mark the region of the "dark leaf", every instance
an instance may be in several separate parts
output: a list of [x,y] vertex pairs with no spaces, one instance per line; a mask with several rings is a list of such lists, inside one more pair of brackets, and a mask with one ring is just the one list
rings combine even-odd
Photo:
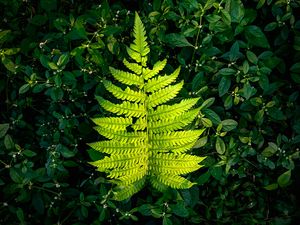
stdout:
[[221,75],[225,76],[229,76],[235,74],[236,74],[236,70],[231,68],[224,68],[220,70],[219,73]]
[[23,179],[22,176],[20,176],[19,172],[14,168],[10,168],[9,173],[12,180],[16,183],[22,183]]
[[215,99],[213,96],[212,98],[210,98],[204,101],[200,107],[200,111],[202,109],[210,108],[209,107],[214,103]]
[[33,194],[32,203],[36,211],[40,214],[44,214],[44,202],[40,193],[38,193],[34,195]]
[[288,185],[290,181],[291,175],[291,170],[289,170],[285,172],[278,177],[277,182],[280,187],[284,187]]
[[204,109],[202,110],[205,116],[210,119],[213,123],[213,124],[217,125],[221,123],[221,119],[220,118],[213,110],[209,109]]
[[223,120],[221,123],[222,125],[222,129],[227,132],[232,130],[236,128],[238,124],[235,120],[231,119],[225,119],[227,120]]
[[272,190],[276,190],[278,188],[278,184],[277,183],[273,183],[273,184],[268,185],[263,188],[270,191]]
[[251,26],[247,26],[244,31],[245,33],[246,38],[251,45],[252,43],[252,45],[264,48],[268,48],[270,47],[268,41],[266,37],[259,27],[254,25],[249,25]]
[[57,1],[55,0],[41,0],[40,3],[41,7],[46,11],[51,11],[56,9],[57,7]]
[[211,174],[210,172],[205,172],[204,174],[200,175],[196,181],[198,185],[202,185],[208,182],[209,178],[210,178]]
[[219,137],[217,137],[215,147],[217,152],[221,155],[225,153],[226,149],[226,147],[224,141]]
[[5,124],[0,124],[0,138],[4,137],[7,132],[9,128],[9,124],[7,123],[3,123]]
[[243,18],[245,13],[245,9],[241,0],[230,0],[226,1],[226,8],[229,12],[231,16],[232,22],[234,22],[239,23]]
[[23,94],[27,92],[30,88],[30,85],[29,84],[26,84],[22,85],[19,89],[19,94]]
[[8,134],[6,134],[4,138],[4,144],[6,148],[6,149],[10,149],[14,148],[14,143],[11,136]]
[[247,51],[246,54],[249,61],[254,64],[257,64],[258,60],[257,56],[251,51]]
[[2,57],[2,61],[3,65],[7,68],[6,69],[14,73],[16,72],[16,66],[12,60],[6,57]]
[[223,171],[221,167],[217,166],[219,167],[210,167],[209,169],[210,173],[215,179],[220,180],[222,176]]
[[172,220],[171,222],[171,218],[170,220],[167,216],[164,216],[163,219],[163,223],[161,224],[166,225],[173,225]]
[[175,33],[170,33],[172,34],[167,34],[164,41],[172,47],[193,47],[193,46],[183,35]]
[[228,92],[229,89],[231,84],[231,80],[226,77],[222,77],[220,82],[218,86],[218,88],[219,96],[221,97]]
[[22,154],[28,157],[33,157],[37,155],[34,151],[28,150],[24,150],[23,152],[22,150]]
[[62,67],[66,65],[69,61],[70,57],[69,58],[69,53],[66,53],[62,54],[59,58],[57,62],[57,66],[60,67]]
[[173,213],[178,216],[183,217],[188,217],[189,214],[188,211],[185,206],[184,201],[180,201],[176,204],[174,204],[170,205],[170,207]]

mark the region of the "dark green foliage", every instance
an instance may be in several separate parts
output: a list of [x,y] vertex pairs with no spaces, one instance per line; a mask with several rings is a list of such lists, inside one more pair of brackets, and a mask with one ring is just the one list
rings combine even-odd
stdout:
[[[0,0],[0,191],[0,224],[213,224],[297,224],[299,220],[299,174],[300,112],[299,95],[300,71],[300,4],[298,0],[259,0],[254,1],[240,0],[216,1],[193,0],[173,1],[168,0],[142,1],[103,1],[97,5],[90,1],[53,1],[48,0],[34,1]],[[149,187],[125,202],[112,202],[112,186],[102,173],[95,172],[88,162],[98,160],[104,157],[93,150],[86,151],[86,144],[97,140],[98,134],[90,128],[94,126],[88,118],[98,115],[111,116],[100,108],[94,96],[101,96],[110,101],[115,101],[105,90],[103,80],[112,80],[108,66],[119,68],[126,55],[126,48],[132,40],[129,27],[133,27],[134,11],[138,11],[149,35],[148,42],[151,48],[149,59],[150,66],[161,59],[168,58],[165,74],[171,74],[175,69],[171,65],[182,66],[178,80],[184,80],[184,88],[178,95],[176,101],[188,98],[198,98],[199,116],[193,126],[207,128],[194,147],[193,154],[206,156],[205,169],[189,175],[188,179],[199,184],[187,190],[175,190],[169,189],[162,194]]]

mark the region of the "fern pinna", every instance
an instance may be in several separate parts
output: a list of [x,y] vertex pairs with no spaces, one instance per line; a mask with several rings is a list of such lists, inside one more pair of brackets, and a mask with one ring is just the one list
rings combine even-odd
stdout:
[[147,56],[150,50],[146,41],[145,28],[136,12],[133,33],[135,40],[127,49],[127,53],[131,57],[132,63],[124,59],[123,64],[132,72],[127,72],[111,67],[110,71],[114,78],[127,86],[125,90],[107,80],[103,80],[104,88],[123,103],[117,104],[113,103],[101,97],[96,97],[100,105],[106,110],[117,115],[117,117],[94,118],[93,122],[97,125],[94,129],[109,140],[89,144],[93,149],[110,155],[90,164],[97,167],[99,171],[106,172],[113,183],[117,185],[114,192],[114,199],[119,200],[124,200],[141,190],[147,179],[157,189],[162,191],[168,186],[179,189],[189,188],[194,184],[181,176],[201,168],[200,163],[205,157],[185,154],[195,143],[204,130],[182,130],[194,120],[200,109],[190,109],[198,102],[197,98],[183,100],[173,105],[162,105],[177,96],[183,86],[183,82],[170,86],[179,75],[180,67],[169,75],[158,75],[166,65],[166,60],[156,62],[151,70],[147,65]]

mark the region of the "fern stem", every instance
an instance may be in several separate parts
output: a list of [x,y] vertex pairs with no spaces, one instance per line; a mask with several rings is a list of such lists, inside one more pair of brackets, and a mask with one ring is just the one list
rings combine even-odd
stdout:
[[[145,96],[146,96],[144,102],[145,113],[146,129],[146,139],[144,144],[146,145],[148,156],[147,163],[148,165],[149,159],[149,134],[148,117],[148,96],[145,89],[145,80],[144,76],[142,76],[143,78],[143,87],[142,91]],[[142,64],[141,63],[142,68],[142,72],[143,71],[145,67],[144,68]],[[147,167],[149,166],[147,165],[146,165]]]

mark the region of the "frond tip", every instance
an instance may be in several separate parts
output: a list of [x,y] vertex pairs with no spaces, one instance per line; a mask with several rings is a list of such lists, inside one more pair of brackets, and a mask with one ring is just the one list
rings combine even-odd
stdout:
[[[150,49],[148,45],[145,28],[136,12],[133,31],[134,41],[127,49],[130,60],[124,59],[123,64],[130,71],[125,71],[112,67],[108,68],[115,81],[103,80],[104,88],[118,101],[109,101],[100,96],[96,96],[100,106],[115,116],[93,118],[92,120],[96,125],[95,130],[107,140],[87,144],[92,148],[103,154],[103,158],[90,164],[97,167],[98,171],[105,172],[110,180],[115,186],[113,190],[115,200],[121,201],[126,199],[141,190],[148,180],[153,187],[161,191],[165,190],[169,187],[179,189],[189,188],[195,184],[182,176],[197,170],[202,167],[201,162],[206,158],[188,154],[188,152],[205,130],[203,129],[187,130],[187,126],[192,124],[201,109],[195,107],[199,98],[183,99],[178,103],[166,105],[170,100],[174,100],[183,87],[183,81],[174,84],[180,72],[180,66],[170,75],[160,75],[167,63],[166,59],[157,62],[149,69],[146,64]],[[115,84],[114,81],[122,83],[122,85]]]
[[150,51],[150,50],[146,41],[146,34],[144,26],[138,14],[136,13],[135,12],[134,30],[133,34],[134,34],[135,39],[133,43],[133,44],[130,45],[130,48],[141,54],[141,56],[146,56]]

